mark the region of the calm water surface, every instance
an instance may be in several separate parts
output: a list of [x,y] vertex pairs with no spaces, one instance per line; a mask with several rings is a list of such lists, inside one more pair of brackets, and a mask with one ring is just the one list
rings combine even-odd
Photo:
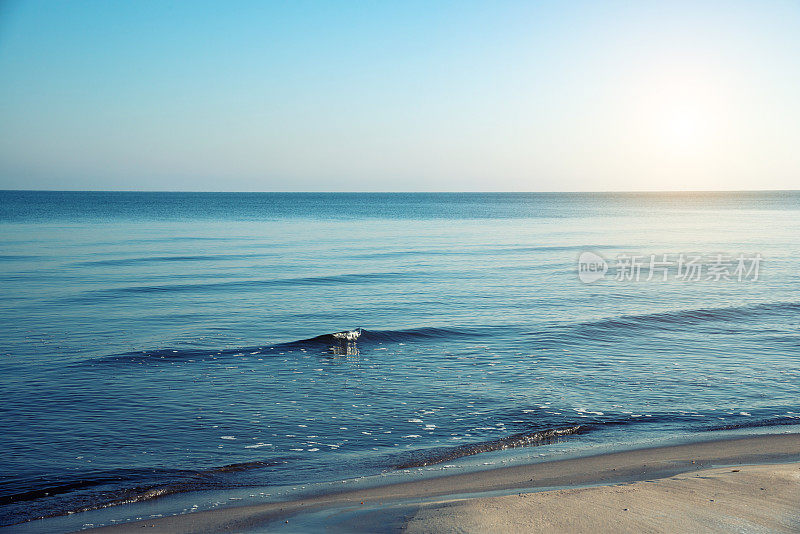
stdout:
[[[641,436],[697,435],[727,428],[757,429],[800,423],[800,195],[796,193],[567,194],[241,194],[0,192],[0,419],[3,456],[0,460],[0,525],[188,491],[289,486],[464,461],[477,452],[542,442],[548,430],[564,431],[563,442],[597,439],[621,444]],[[757,280],[662,280],[659,272],[648,282],[650,254],[700,255],[707,270],[717,254],[763,256]],[[585,250],[607,258],[611,269],[605,278],[589,285],[578,280],[577,258]],[[640,280],[616,281],[615,264],[620,254],[644,257]],[[329,334],[358,327],[365,329],[356,343],[341,345]]]

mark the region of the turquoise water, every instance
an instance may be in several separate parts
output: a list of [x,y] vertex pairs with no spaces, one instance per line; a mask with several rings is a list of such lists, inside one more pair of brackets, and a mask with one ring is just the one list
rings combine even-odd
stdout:
[[[0,525],[177,493],[303,484],[437,464],[507,447],[542,444],[554,429],[565,442],[592,436],[619,443],[641,436],[711,433],[728,428],[756,429],[800,423],[800,238],[800,195],[796,192],[633,194],[346,194],[86,193],[0,192],[0,384],[2,439]],[[650,255],[697,257],[704,270],[699,281],[649,275]],[[733,258],[727,281],[710,275],[717,254],[761,258],[758,275],[737,280]],[[587,284],[578,279],[578,256],[589,250],[608,261],[606,278]],[[616,280],[619,255],[642,256],[640,280]],[[329,334],[361,327],[359,340],[342,344]]]

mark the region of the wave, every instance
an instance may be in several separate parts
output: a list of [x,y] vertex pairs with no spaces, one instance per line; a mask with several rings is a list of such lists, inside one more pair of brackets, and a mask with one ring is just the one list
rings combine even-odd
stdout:
[[397,469],[415,468],[438,464],[477,454],[501,450],[549,444],[562,438],[613,426],[668,423],[685,425],[697,431],[705,432],[790,425],[800,425],[800,412],[760,419],[752,419],[736,423],[717,425],[709,425],[701,422],[691,414],[669,413],[654,413],[645,418],[634,418],[618,415],[598,417],[583,424],[575,424],[528,432],[518,433],[492,440],[449,447],[417,450],[400,456],[400,460],[394,463],[393,467]]
[[[270,461],[254,461],[237,463],[197,470],[179,469],[124,469],[87,473],[78,478],[58,482],[32,483],[23,491],[4,491],[0,496],[0,505],[5,506],[21,505],[38,511],[36,515],[40,518],[85,512],[119,505],[146,501],[174,494],[202,490],[220,490],[236,488],[243,485],[226,476],[231,473],[274,467],[284,464],[284,460],[277,459]],[[11,515],[0,520],[0,526],[14,524],[32,519],[28,512],[25,517]],[[39,500],[72,494],[59,505],[53,505],[50,500]]]
[[[261,357],[287,351],[317,351],[321,353],[329,353],[334,347],[339,347],[344,343],[356,343],[352,340],[348,341],[336,336],[342,332],[332,332],[310,338],[268,345],[219,349],[201,349],[197,348],[187,349],[183,348],[179,349],[166,348],[107,355],[78,362],[74,365],[113,363],[177,362],[204,361],[250,356]],[[435,340],[475,337],[483,335],[483,331],[479,329],[462,329],[426,327],[402,330],[362,330],[357,342],[359,346],[384,343],[417,342]]]
[[193,292],[230,291],[270,288],[312,286],[362,285],[380,282],[398,282],[430,273],[426,271],[406,271],[400,272],[349,273],[339,275],[270,279],[232,280],[228,281],[138,286],[128,286],[116,288],[88,291],[76,296],[68,297],[60,300],[70,303],[85,303],[128,296]]
[[134,483],[141,482],[150,475],[158,474],[164,476],[173,476],[182,472],[175,470],[114,470],[88,473],[78,478],[60,481],[48,481],[38,484],[32,484],[22,491],[16,492],[5,490],[0,494],[0,505],[14,504],[18,502],[35,500],[44,497],[50,497],[84,489],[110,484],[124,480]]
[[772,316],[780,316],[791,317],[800,312],[800,302],[783,302],[761,303],[726,307],[686,309],[653,313],[625,315],[566,325],[562,325],[541,331],[528,333],[529,336],[540,336],[546,341],[555,336],[575,337],[582,340],[587,338],[595,340],[599,340],[608,335],[627,336],[633,333],[656,330],[682,329],[686,327],[695,327],[702,324],[724,323],[757,317]]
[[735,430],[740,429],[757,428],[792,425],[800,425],[800,413],[793,415],[780,415],[765,419],[748,420],[743,422],[702,427],[700,430],[709,432],[714,431]]
[[39,259],[43,256],[29,255],[2,254],[0,254],[0,261],[18,261]]
[[611,249],[620,249],[609,245],[542,245],[540,246],[514,246],[491,248],[469,248],[461,250],[450,249],[406,250],[385,251],[368,253],[360,253],[348,256],[355,259],[372,259],[406,257],[433,256],[472,256],[484,254],[490,255],[538,252],[556,252]]
[[[519,336],[540,346],[558,346],[573,342],[610,342],[618,338],[660,330],[693,327],[703,323],[724,323],[761,316],[772,315],[795,316],[800,310],[800,302],[775,302],[729,307],[688,309],[637,315],[626,315],[572,324],[553,325],[534,331],[520,332],[518,327],[504,326],[457,328],[445,328],[427,327],[398,330],[363,330],[357,342],[360,347],[383,343],[420,342],[475,337],[485,337],[494,335],[501,331],[508,333],[513,331]],[[78,365],[86,363],[113,362],[204,361],[235,357],[268,355],[277,351],[315,351],[325,353],[342,344],[343,340],[336,337],[337,331],[313,337],[274,344],[219,349],[209,348],[164,348],[114,354],[79,362]],[[800,339],[794,335],[775,335],[764,333],[768,338],[784,344],[797,344]]]
[[551,443],[561,437],[587,432],[588,427],[581,425],[573,426],[563,427],[531,432],[524,432],[493,440],[470,444],[417,451],[413,453],[414,457],[403,461],[394,466],[398,469],[404,469],[427,466],[454,460],[464,457],[481,453],[508,449],[541,445]]
[[[363,330],[358,342],[359,346],[381,343],[415,342],[491,336],[500,332],[511,333],[540,346],[559,346],[573,342],[612,342],[618,338],[649,333],[653,331],[695,328],[702,324],[729,323],[736,321],[746,324],[743,320],[761,316],[775,316],[794,317],[800,310],[800,302],[783,302],[761,303],[739,306],[675,310],[655,313],[625,315],[569,324],[550,325],[534,331],[522,332],[519,326],[491,326],[460,328],[456,327],[444,328],[427,327],[399,330]],[[334,338],[335,331],[314,337],[274,344],[220,349],[208,348],[164,348],[108,355],[90,360],[84,360],[78,364],[89,362],[203,361],[250,355],[261,356],[278,351],[298,350],[328,352],[333,347],[341,345],[342,340]],[[793,335],[762,333],[765,339],[774,339],[778,343],[796,345],[800,339]],[[736,329],[728,329],[724,333],[737,333]],[[314,279],[320,284],[328,278]]]
[[275,255],[273,254],[221,254],[219,255],[196,255],[174,256],[151,256],[127,258],[83,261],[72,263],[76,266],[124,266],[141,264],[146,263],[179,262],[212,261],[230,260],[265,257]]
[[419,328],[396,330],[376,330],[356,329],[361,332],[356,341],[344,339],[340,335],[344,332],[333,332],[310,338],[273,345],[266,348],[266,350],[321,350],[326,353],[333,347],[338,347],[343,344],[358,344],[358,346],[368,346],[374,344],[386,343],[421,342],[435,340],[451,340],[457,338],[477,337],[483,335],[483,330],[475,329],[466,329],[423,327]]

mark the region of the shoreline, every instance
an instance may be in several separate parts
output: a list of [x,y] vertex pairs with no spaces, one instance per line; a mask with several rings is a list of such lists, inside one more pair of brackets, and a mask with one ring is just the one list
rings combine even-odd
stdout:
[[[182,533],[240,531],[270,528],[291,532],[329,526],[334,523],[344,530],[371,530],[396,531],[404,529],[421,508],[430,508],[430,500],[444,498],[482,502],[493,492],[500,492],[543,495],[555,491],[576,491],[581,488],[613,486],[674,477],[681,474],[727,466],[782,464],[800,461],[800,433],[750,436],[662,446],[529,464],[502,467],[476,472],[443,475],[439,477],[318,495],[287,501],[229,507],[100,527],[88,530],[95,533],[162,532]],[[490,495],[489,499],[504,498]]]

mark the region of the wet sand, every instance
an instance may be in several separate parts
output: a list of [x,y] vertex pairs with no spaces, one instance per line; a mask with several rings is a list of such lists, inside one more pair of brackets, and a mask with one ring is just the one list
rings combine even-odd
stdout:
[[[96,533],[161,532],[170,533],[272,531],[299,532],[320,530],[377,532],[382,531],[436,532],[591,531],[635,531],[640,532],[717,530],[800,531],[800,464],[790,463],[800,461],[800,434],[776,434],[643,449],[494,469],[310,497],[293,501],[226,508],[92,529]],[[512,493],[504,496],[486,496],[487,492]]]

